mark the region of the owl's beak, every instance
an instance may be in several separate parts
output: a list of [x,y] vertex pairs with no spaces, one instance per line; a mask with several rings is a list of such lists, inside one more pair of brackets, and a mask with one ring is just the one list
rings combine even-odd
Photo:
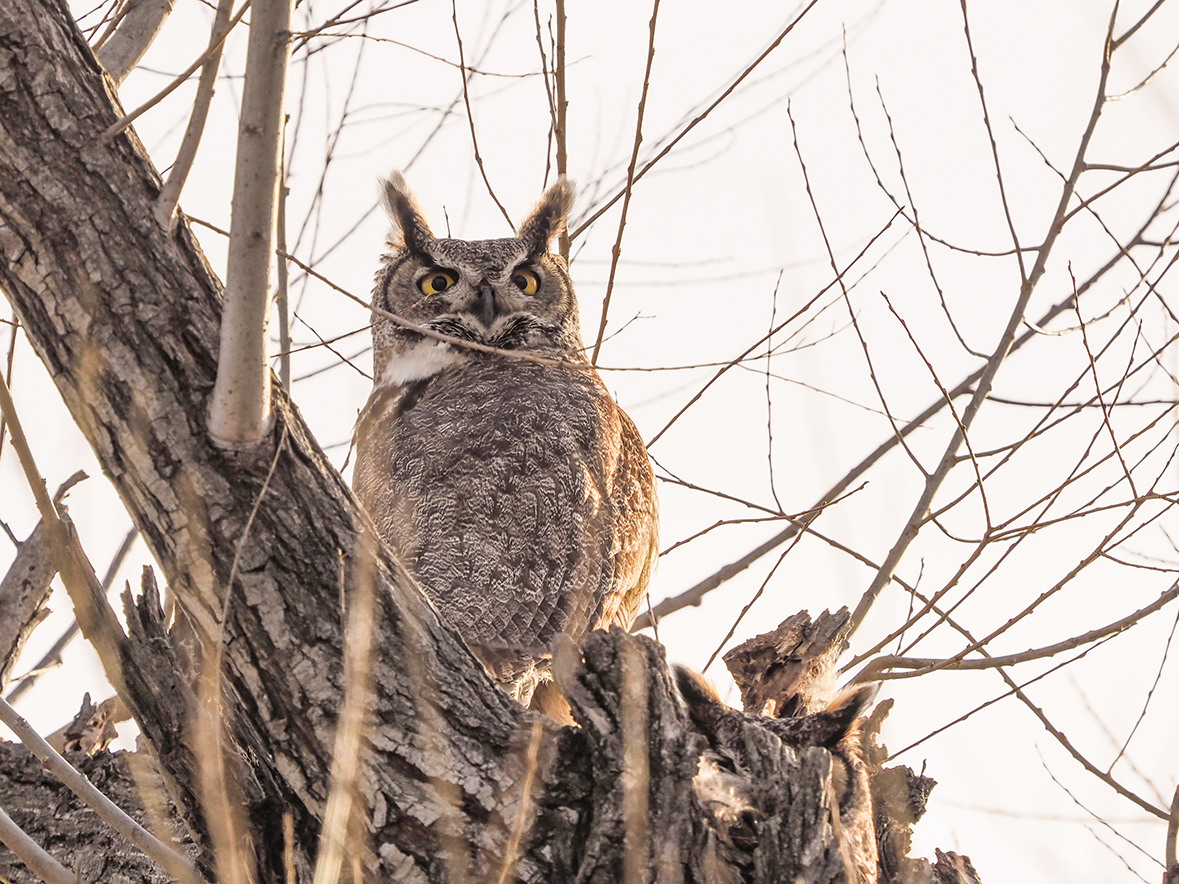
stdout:
[[481,282],[479,290],[482,308],[481,317],[483,323],[486,328],[490,329],[494,320],[497,311],[496,307],[494,290],[487,281]]

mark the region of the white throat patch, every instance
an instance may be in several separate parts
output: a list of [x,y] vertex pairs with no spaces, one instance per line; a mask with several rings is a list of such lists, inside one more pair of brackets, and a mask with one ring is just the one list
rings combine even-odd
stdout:
[[391,358],[377,382],[377,387],[400,386],[416,381],[427,379],[449,367],[466,361],[468,355],[442,341],[423,340],[415,343],[407,349]]

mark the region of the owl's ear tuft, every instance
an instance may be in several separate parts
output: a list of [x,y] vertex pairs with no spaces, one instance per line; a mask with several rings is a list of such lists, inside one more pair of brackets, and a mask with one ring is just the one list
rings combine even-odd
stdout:
[[572,206],[574,197],[573,187],[565,176],[560,176],[546,191],[540,201],[520,227],[517,236],[526,245],[529,255],[537,255],[548,251],[550,241],[565,228],[567,215]]
[[387,238],[388,245],[393,249],[408,248],[419,252],[434,238],[403,176],[399,171],[395,171],[388,179],[383,181],[382,192],[382,204],[394,225]]

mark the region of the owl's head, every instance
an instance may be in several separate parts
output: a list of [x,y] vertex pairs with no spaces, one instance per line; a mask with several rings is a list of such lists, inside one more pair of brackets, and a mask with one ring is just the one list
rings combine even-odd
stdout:
[[[435,238],[400,173],[394,173],[384,184],[383,202],[392,223],[382,269],[378,272],[372,302],[374,310],[387,311],[419,325],[456,338],[508,350],[529,350],[581,359],[582,341],[575,297],[565,261],[548,247],[564,227],[574,194],[564,177],[550,187],[513,237],[491,240]],[[407,360],[439,365],[461,356],[453,346],[429,340],[374,311],[374,368],[377,381],[403,382],[420,369],[396,365]]]

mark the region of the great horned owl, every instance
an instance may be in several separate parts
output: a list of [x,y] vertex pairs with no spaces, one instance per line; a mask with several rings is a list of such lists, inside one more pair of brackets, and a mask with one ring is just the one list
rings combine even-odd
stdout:
[[[354,488],[383,537],[497,682],[526,705],[539,681],[547,679],[551,646],[561,633],[576,641],[592,629],[633,623],[658,552],[654,479],[641,437],[585,358],[576,301],[566,262],[548,248],[563,227],[574,196],[563,178],[549,188],[514,238],[474,241],[434,237],[399,173],[385,183],[384,202],[393,224],[373,294],[374,388],[358,422]],[[452,338],[508,352],[492,353],[430,338],[396,323],[390,314]]]

